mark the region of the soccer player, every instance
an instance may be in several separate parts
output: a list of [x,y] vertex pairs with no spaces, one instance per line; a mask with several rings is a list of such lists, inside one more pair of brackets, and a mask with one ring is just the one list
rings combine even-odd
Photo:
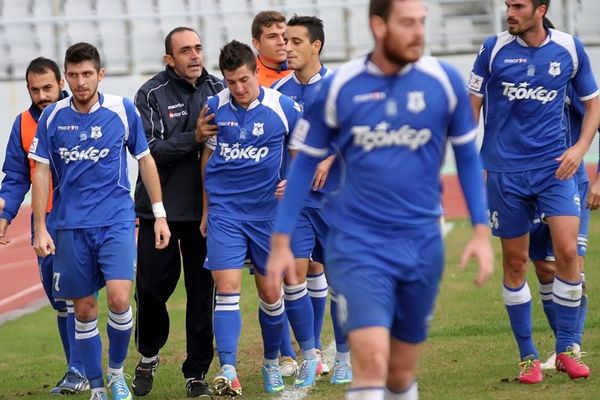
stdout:
[[[64,83],[58,65],[52,60],[42,57],[38,57],[30,62],[25,73],[28,92],[32,102],[31,106],[16,117],[9,138],[3,170],[5,174],[0,191],[0,195],[7,200],[8,206],[0,216],[0,244],[5,244],[9,242],[7,235],[9,225],[15,217],[30,186],[35,162],[28,159],[29,149],[35,135],[38,121],[43,110],[49,105],[68,95],[63,89]],[[55,394],[72,394],[79,393],[89,388],[75,339],[74,329],[75,325],[72,303],[54,299],[52,295],[52,268],[53,256],[42,258],[38,256],[38,262],[42,284],[49,301],[52,306],[57,313],[57,324],[68,365],[67,372],[49,393]],[[50,198],[46,209],[49,213],[52,206]]]
[[[579,40],[563,32],[544,28],[543,19],[549,5],[547,0],[506,0],[508,30],[485,40],[475,62],[469,83],[474,114],[478,116],[484,103],[484,137],[481,153],[487,175],[490,220],[493,234],[501,239],[503,266],[503,297],[520,354],[520,383],[537,383],[543,380],[539,358],[531,333],[531,293],[526,281],[528,258],[529,233],[534,210],[545,217],[552,239],[556,273],[552,286],[553,305],[556,325],[556,368],[574,379],[589,376],[589,369],[573,350],[574,335],[582,294],[582,285],[577,257],[577,239],[580,217],[580,197],[574,176],[600,122],[600,106],[597,87],[585,49]],[[585,105],[580,139],[569,148],[566,139],[568,132],[563,122],[566,89],[571,83]]]
[[159,364],[159,351],[167,342],[170,324],[166,303],[175,290],[183,266],[186,294],[186,358],[182,366],[188,397],[210,396],[210,389],[204,379],[214,356],[212,327],[213,283],[210,272],[202,267],[206,254],[206,243],[199,230],[202,213],[202,183],[199,158],[203,145],[195,139],[195,130],[200,111],[208,98],[225,88],[221,81],[208,73],[204,67],[202,44],[198,34],[189,27],[177,27],[165,37],[165,69],[143,84],[135,98],[135,103],[141,115],[147,140],[160,175],[165,208],[172,237],[167,249],[154,249],[154,219],[150,200],[142,182],[138,180],[135,196],[139,226],[136,281],[136,346],[142,357],[136,368],[132,388],[135,395],[144,396],[152,390],[154,372]]
[[259,81],[260,85],[270,87],[273,82],[293,72],[288,69],[286,60],[287,58],[285,38],[286,23],[285,16],[279,11],[260,11],[254,18],[251,26],[252,44],[258,53],[257,60],[257,65]]
[[[542,300],[543,308],[549,323],[556,336],[554,313],[554,305],[552,299],[552,285],[555,271],[551,237],[548,227],[543,218],[538,216],[534,221],[534,226],[531,232],[529,251],[530,257],[534,263],[540,287],[540,296]],[[580,352],[582,339],[587,312],[588,292],[586,287],[584,269],[588,243],[590,209],[587,205],[587,195],[589,182],[583,161],[576,173],[575,177],[581,202],[581,211],[579,231],[577,239],[577,252],[582,284],[582,295],[577,320],[573,350],[576,354]],[[566,114],[568,121],[570,143],[575,143],[579,139],[584,113],[584,106],[579,97],[569,85],[566,102]],[[555,369],[556,353],[553,352],[549,359],[542,365],[542,369]]]
[[[75,335],[94,400],[108,399],[102,369],[102,346],[98,326],[98,304],[94,293],[104,285],[107,291],[109,354],[107,376],[113,400],[127,400],[132,398],[123,376],[123,364],[126,358],[133,322],[133,316],[129,300],[135,265],[135,213],[127,176],[126,149],[138,160],[141,175],[152,202],[155,218],[155,247],[166,248],[170,235],[166,220],[166,213],[162,204],[159,177],[145,138],[141,120],[132,102],[120,97],[98,92],[98,86],[104,75],[97,49],[89,43],[75,43],[67,49],[64,62],[66,80],[73,95],[47,107],[39,120],[37,132],[30,148],[29,157],[36,161],[33,180],[34,248],[38,256],[43,257],[54,254],[52,289],[54,298],[73,300],[75,313]],[[53,208],[46,223],[46,208],[49,193],[50,171],[52,171],[53,193]],[[56,231],[55,240],[49,235],[47,226]]]
[[325,252],[328,278],[338,297],[338,317],[348,336],[352,355],[353,381],[346,395],[347,400],[418,399],[416,372],[422,343],[425,339],[444,264],[444,255],[440,219],[441,215],[440,170],[447,142],[452,142],[457,161],[458,173],[468,204],[473,224],[473,235],[462,256],[462,265],[472,256],[478,260],[480,269],[475,282],[480,285],[487,281],[493,270],[493,256],[487,219],[482,172],[475,144],[476,130],[464,84],[457,70],[442,62],[422,55],[425,33],[426,6],[421,0],[370,0],[370,24],[375,40],[373,53],[341,66],[331,78],[326,78],[314,102],[294,131],[292,142],[300,151],[292,166],[285,195],[279,210],[267,269],[270,278],[276,279],[283,270],[294,267],[294,259],[289,247],[292,230],[312,181],[316,165],[327,153],[332,141],[339,147],[344,164],[341,180],[343,184],[325,206],[323,212],[330,226]]
[[284,384],[278,365],[278,355],[289,297],[304,298],[303,302],[287,309],[287,313],[305,358],[296,380],[296,387],[307,387],[314,383],[318,365],[311,323],[306,321],[313,316],[309,311],[311,306],[305,288],[295,293],[286,293],[285,307],[281,297],[281,275],[274,286],[266,286],[265,262],[268,254],[269,240],[273,227],[277,201],[275,194],[281,178],[282,161],[285,156],[287,137],[301,115],[300,105],[277,91],[259,86],[255,58],[250,47],[234,40],[223,47],[218,61],[228,88],[210,99],[200,129],[204,135],[218,132],[205,148],[202,159],[205,164],[205,203],[202,228],[207,237],[207,258],[204,267],[211,270],[216,287],[216,303],[214,315],[214,332],[221,369],[213,381],[213,389],[218,395],[240,395],[242,390],[236,371],[237,344],[241,331],[239,304],[243,264],[248,252],[256,269],[255,277],[259,298],[259,315],[264,347],[263,374],[265,391],[271,393],[283,390]]
[[[292,237],[292,250],[296,258],[296,274],[300,284],[306,281],[314,313],[314,334],[319,355],[321,360],[321,344],[320,339],[328,291],[327,281],[323,269],[323,249],[328,226],[321,216],[322,190],[326,183],[330,167],[336,156],[330,155],[318,165],[313,182],[313,187]],[[288,65],[293,73],[275,82],[272,87],[295,100],[305,109],[311,105],[323,79],[333,72],[321,64],[320,55],[325,41],[323,23],[319,18],[312,16],[294,16],[288,21],[286,29],[286,45],[288,57]],[[334,367],[330,380],[334,384],[349,383],[352,379],[349,349],[346,339],[337,322],[337,311],[335,295],[332,291],[331,311],[336,342],[336,353]],[[322,374],[329,373],[328,365],[322,362]]]

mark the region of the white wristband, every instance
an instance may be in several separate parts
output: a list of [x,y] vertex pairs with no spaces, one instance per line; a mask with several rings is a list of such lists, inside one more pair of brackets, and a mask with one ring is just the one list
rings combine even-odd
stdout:
[[166,218],[167,216],[166,211],[164,207],[163,202],[157,202],[152,204],[152,208],[153,214],[155,218]]

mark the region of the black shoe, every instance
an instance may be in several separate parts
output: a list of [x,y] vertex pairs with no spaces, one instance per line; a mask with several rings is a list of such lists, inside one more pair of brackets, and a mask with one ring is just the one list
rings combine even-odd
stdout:
[[160,363],[160,359],[158,358],[153,362],[145,363],[140,360],[135,370],[135,376],[132,383],[132,387],[133,393],[137,396],[144,396],[148,394],[152,389],[153,383],[153,376]]
[[212,392],[207,383],[203,379],[195,378],[187,381],[186,384],[186,388],[187,396],[189,397],[212,398]]

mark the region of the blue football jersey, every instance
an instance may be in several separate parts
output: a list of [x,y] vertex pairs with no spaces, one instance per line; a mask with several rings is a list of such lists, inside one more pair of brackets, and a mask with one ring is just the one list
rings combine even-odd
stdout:
[[49,163],[54,185],[53,198],[54,202],[53,211],[48,218],[48,225],[58,229],[86,228],[108,226],[121,221],[133,221],[135,217],[131,188],[127,173],[127,149],[137,160],[150,153],[139,114],[131,101],[122,97],[106,94],[99,94],[99,100],[88,113],[79,113],[72,104],[72,96],[46,107],[39,121],[37,131],[30,150],[29,157],[41,163]]
[[332,77],[326,78],[312,106],[306,109],[305,116],[298,124],[291,141],[300,150],[315,157],[327,155],[331,141],[339,150],[342,175],[340,187],[325,205],[324,214],[331,226],[348,233],[365,232],[376,237],[393,237],[402,229],[429,227],[436,224],[441,214],[441,194],[440,171],[448,139],[455,145],[473,142],[476,136],[475,125],[464,83],[456,69],[431,57],[422,57],[418,62],[408,65],[396,75],[385,75],[366,56],[344,64]]
[[485,40],[475,61],[468,86],[471,93],[484,98],[484,137],[481,153],[485,168],[490,171],[511,172],[558,165],[555,159],[561,155],[569,145],[568,129],[564,109],[567,88],[570,83],[583,101],[598,96],[598,88],[590,64],[589,58],[581,42],[576,38],[560,31],[549,29],[546,41],[537,48],[528,47],[520,38],[505,31]]
[[[320,84],[324,78],[332,74],[332,71],[323,65],[319,72],[312,77],[307,84],[303,84],[299,81],[294,73],[290,74],[274,83],[271,88],[279,91],[285,95],[291,98],[299,104],[303,110],[312,104],[320,87]],[[322,198],[323,190],[315,191],[311,190],[310,194],[305,204],[308,207],[316,208],[320,207]],[[285,164],[289,165],[292,160],[288,160]],[[332,171],[337,171],[337,168],[332,168]],[[335,180],[335,176],[329,176]],[[331,181],[328,178],[327,182]]]
[[205,177],[205,187],[208,197],[209,214],[242,220],[263,221],[275,218],[277,201],[275,197],[276,186],[282,178],[281,173],[282,164],[287,151],[287,138],[301,116],[301,108],[297,103],[273,89],[261,87],[259,97],[245,109],[236,105],[228,89],[222,91],[208,100],[208,115],[215,113],[214,123],[219,127],[219,132],[206,143],[214,151],[206,166]]

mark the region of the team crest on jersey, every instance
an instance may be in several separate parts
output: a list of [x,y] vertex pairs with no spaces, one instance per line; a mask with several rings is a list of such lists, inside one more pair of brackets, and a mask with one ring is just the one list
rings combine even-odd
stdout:
[[424,97],[424,91],[415,91],[413,92],[408,92],[407,106],[407,110],[414,113],[419,113],[426,108],[426,103]]
[[562,63],[558,62],[550,62],[548,73],[552,76],[555,77],[561,74],[560,64]]
[[264,123],[258,122],[254,122],[254,126],[252,132],[253,135],[256,136],[262,136],[264,133]]
[[90,137],[93,139],[97,139],[96,140],[102,137],[101,127],[99,126],[92,126],[91,129]]

